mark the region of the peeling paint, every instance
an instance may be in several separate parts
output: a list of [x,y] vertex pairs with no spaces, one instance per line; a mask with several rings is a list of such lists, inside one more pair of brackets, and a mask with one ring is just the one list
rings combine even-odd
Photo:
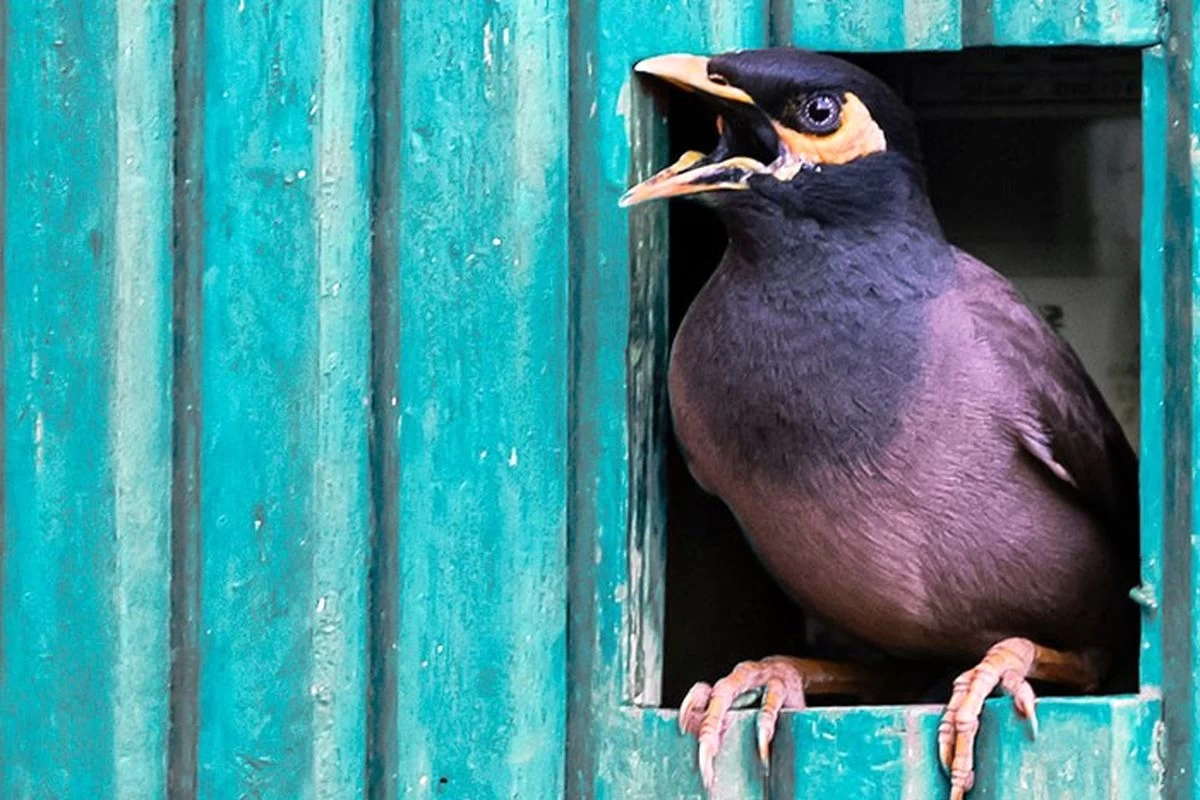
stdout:
[[491,25],[491,19],[484,23],[483,32],[483,59],[484,63],[489,69],[494,67],[494,58],[492,48],[494,37]]
[[40,474],[44,471],[45,463],[45,450],[43,445],[44,429],[44,413],[40,410],[35,413],[33,427],[34,461],[35,467],[35,471]]

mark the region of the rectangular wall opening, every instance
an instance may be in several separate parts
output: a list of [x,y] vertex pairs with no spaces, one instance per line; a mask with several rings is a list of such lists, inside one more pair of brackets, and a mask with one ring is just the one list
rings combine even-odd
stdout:
[[[1141,55],[1136,49],[1069,49],[1048,50],[982,49],[962,52],[860,56],[853,58],[896,88],[918,116],[932,198],[949,240],[1008,275],[1079,354],[1136,449],[1138,444],[1139,358],[1139,264],[1142,162],[1140,115]],[[649,444],[665,448],[666,545],[665,622],[662,638],[662,705],[676,707],[693,681],[718,679],[738,661],[777,653],[830,658],[871,655],[804,617],[759,565],[723,503],[700,490],[689,475],[669,430]],[[673,337],[688,305],[718,264],[726,243],[721,224],[711,212],[696,203],[672,201],[669,213],[669,335]],[[667,94],[671,161],[687,149],[710,150],[716,139],[714,115],[693,97],[675,92]]]

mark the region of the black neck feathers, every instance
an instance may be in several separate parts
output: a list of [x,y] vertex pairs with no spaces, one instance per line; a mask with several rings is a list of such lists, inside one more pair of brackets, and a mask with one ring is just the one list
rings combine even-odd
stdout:
[[695,301],[675,349],[696,391],[711,405],[708,415],[712,432],[745,469],[787,473],[792,480],[817,467],[865,468],[898,431],[904,407],[921,379],[928,303],[949,285],[954,273],[954,253],[943,237],[914,172],[910,183],[891,166],[843,178],[837,168],[803,177],[801,185],[785,185],[742,192],[719,206],[731,239],[722,265]]

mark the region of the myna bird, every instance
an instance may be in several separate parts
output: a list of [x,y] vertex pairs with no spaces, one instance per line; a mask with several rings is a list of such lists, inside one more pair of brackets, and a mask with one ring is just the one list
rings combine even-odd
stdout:
[[[695,480],[729,505],[759,559],[799,606],[826,623],[900,657],[967,669],[956,681],[938,733],[939,758],[951,776],[951,798],[961,798],[974,784],[973,749],[982,703],[998,687],[1011,695],[1018,714],[1036,724],[1033,679],[1091,692],[1137,651],[1138,612],[1128,593],[1139,580],[1137,462],[1123,432],[1074,352],[1021,298],[1005,277],[946,241],[927,196],[915,124],[901,100],[874,76],[840,59],[788,47],[704,57],[672,54],[641,61],[635,69],[701,95],[718,114],[719,143],[709,155],[693,152],[627,192],[621,205],[686,195],[707,202],[723,220],[730,240],[720,265],[690,306],[671,348],[668,389],[675,433]],[[774,656],[741,664],[714,685],[694,685],[680,708],[680,724],[699,738],[699,766],[708,787],[727,712],[737,696],[760,689],[759,754],[765,760],[780,709],[805,707],[805,695],[868,688],[877,675],[862,666]]]

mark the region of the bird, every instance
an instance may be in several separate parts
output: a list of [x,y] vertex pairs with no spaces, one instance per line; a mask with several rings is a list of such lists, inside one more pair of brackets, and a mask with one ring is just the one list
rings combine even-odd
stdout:
[[[798,607],[826,625],[911,663],[937,663],[957,675],[938,727],[938,753],[953,800],[962,799],[975,784],[974,743],[984,700],[1001,690],[1036,733],[1035,681],[1091,693],[1136,669],[1139,611],[1130,594],[1139,581],[1137,456],[1076,353],[998,272],[948,241],[929,199],[918,132],[911,109],[880,79],[843,59],[793,46],[705,55],[673,53],[638,61],[635,71],[697,95],[716,113],[717,143],[712,153],[691,152],[624,193],[620,206],[682,196],[712,207],[726,228],[727,247],[715,271],[688,308],[670,348],[667,383],[673,432],[693,478],[729,508],[757,558]],[[679,725],[697,738],[699,770],[708,789],[730,706],[743,694],[760,692],[756,744],[765,768],[780,711],[805,707],[808,695],[865,690],[883,678],[869,666],[776,654],[741,662],[719,681],[695,683],[680,706]]]

